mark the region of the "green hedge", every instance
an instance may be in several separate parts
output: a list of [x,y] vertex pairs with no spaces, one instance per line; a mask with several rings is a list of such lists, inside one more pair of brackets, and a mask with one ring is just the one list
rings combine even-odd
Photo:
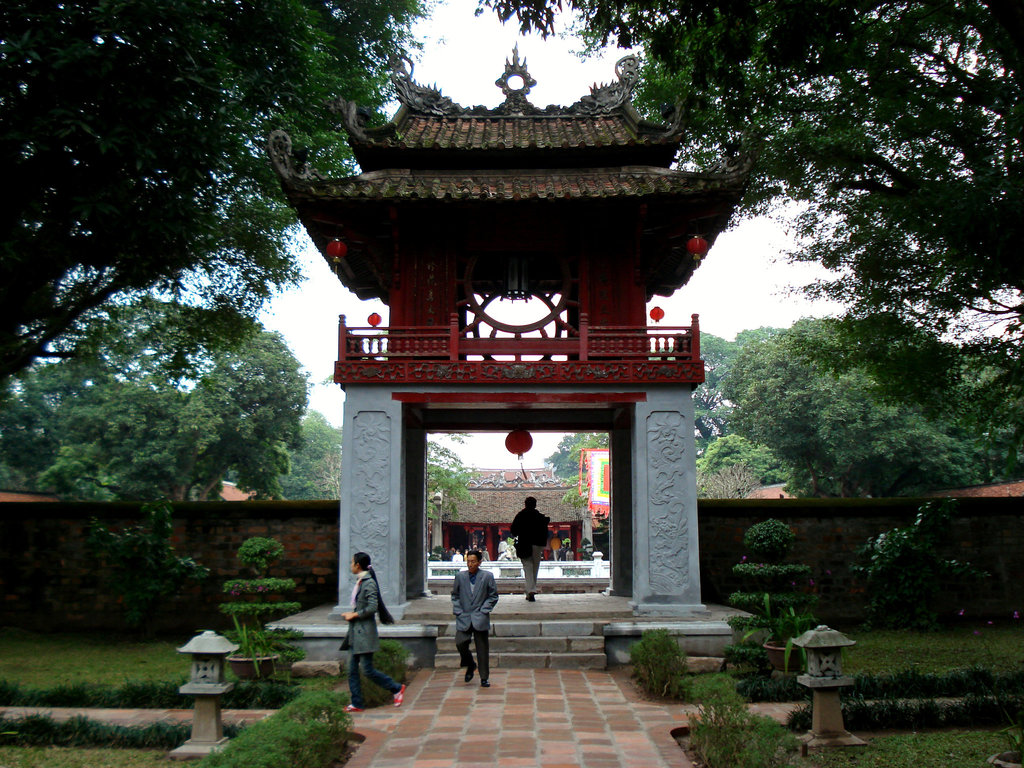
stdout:
[[[178,693],[179,686],[186,682],[184,678],[179,681],[130,681],[120,686],[91,683],[64,684],[45,689],[24,687],[10,681],[0,681],[0,706],[102,708],[142,708],[157,709],[192,708],[194,698]],[[266,681],[243,681],[235,684],[235,688],[221,697],[221,706],[226,709],[277,709],[297,697],[302,688],[295,684]]]
[[[35,746],[85,747],[90,748],[100,747],[130,749],[158,749],[171,750],[184,743],[191,736],[191,724],[179,724],[157,723],[143,727],[130,727],[111,725],[79,717],[62,722],[57,722],[48,717],[35,715],[18,719],[0,718],[0,744],[26,747]],[[224,726],[225,736],[234,737],[242,730],[233,726]]]
[[273,715],[246,728],[221,751],[203,759],[198,765],[207,768],[320,768],[331,765],[345,754],[352,719],[343,710],[349,699],[343,694],[321,691],[304,693]]

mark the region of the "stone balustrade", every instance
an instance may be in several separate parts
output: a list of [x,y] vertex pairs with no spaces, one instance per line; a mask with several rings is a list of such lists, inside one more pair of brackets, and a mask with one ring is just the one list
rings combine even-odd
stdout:
[[[610,579],[610,564],[600,552],[594,552],[594,560],[558,561],[541,561],[538,580],[553,579]],[[523,568],[520,560],[496,560],[486,561],[481,564],[481,569],[489,571],[497,579],[524,579]],[[466,568],[464,563],[428,560],[428,580],[438,580],[453,579],[458,572]]]

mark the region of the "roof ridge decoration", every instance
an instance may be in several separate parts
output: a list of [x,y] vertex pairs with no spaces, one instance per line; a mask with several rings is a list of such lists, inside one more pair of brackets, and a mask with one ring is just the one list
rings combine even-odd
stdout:
[[[543,109],[535,106],[526,98],[536,81],[528,72],[526,59],[519,60],[518,46],[514,46],[511,59],[506,59],[504,73],[494,82],[507,97],[501,105],[492,109],[483,106],[463,107],[442,94],[436,86],[423,86],[413,79],[414,65],[407,56],[393,58],[391,79],[401,104],[413,113],[445,117],[495,117],[512,115],[535,116],[590,116],[607,114],[630,105],[632,94],[639,80],[639,58],[631,54],[619,60],[615,66],[616,82],[591,86],[588,94],[569,107],[550,105]],[[522,87],[514,88],[509,81],[514,77],[522,78]],[[339,109],[348,124],[348,113]]]

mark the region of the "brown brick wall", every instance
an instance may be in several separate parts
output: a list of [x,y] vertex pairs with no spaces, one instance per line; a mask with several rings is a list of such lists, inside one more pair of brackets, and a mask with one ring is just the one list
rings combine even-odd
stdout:
[[[111,524],[132,519],[138,506],[129,504],[0,503],[0,623],[38,630],[118,628],[121,615],[114,599],[104,587],[98,564],[84,544],[89,519],[95,516]],[[169,602],[157,625],[162,630],[224,629],[224,618],[217,610],[223,580],[240,576],[236,553],[243,540],[255,535],[276,537],[285,544],[285,557],[274,575],[290,576],[299,583],[295,598],[308,608],[337,600],[338,527],[336,502],[225,502],[176,505],[174,542],[180,554],[189,554],[212,571],[209,579]],[[921,500],[894,499],[886,500],[757,500],[701,501],[699,508],[702,582],[705,602],[720,603],[742,585],[730,572],[743,554],[742,536],[749,525],[769,517],[780,518],[795,530],[797,537],[791,560],[810,563],[819,599],[818,616],[831,621],[858,619],[863,609],[863,589],[851,573],[857,550],[872,535],[912,521]],[[1024,502],[1017,499],[963,499],[945,553],[983,567],[992,575],[981,584],[946,584],[943,589],[943,607],[951,612],[962,606],[985,617],[1007,617],[1015,610],[1024,610],[1020,560],[1024,547]]]

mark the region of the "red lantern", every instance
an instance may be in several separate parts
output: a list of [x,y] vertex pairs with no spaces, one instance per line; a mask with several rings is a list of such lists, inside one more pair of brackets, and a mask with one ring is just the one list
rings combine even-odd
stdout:
[[664,318],[665,314],[664,310],[657,306],[656,306],[651,309],[649,314],[651,318],[655,323],[660,322]]
[[325,250],[328,257],[329,257],[336,262],[346,256],[348,248],[346,244],[340,240],[336,239],[329,242],[328,243]]
[[531,449],[533,444],[533,439],[529,431],[518,429],[511,432],[506,436],[505,443],[505,447],[510,453],[517,454],[521,461],[523,454]]
[[367,321],[371,327],[376,328],[382,321],[382,317],[378,313],[374,312],[368,317]]
[[688,252],[696,258],[699,259],[705,256],[709,249],[709,245],[706,239],[698,235],[695,235],[688,240],[686,246]]

